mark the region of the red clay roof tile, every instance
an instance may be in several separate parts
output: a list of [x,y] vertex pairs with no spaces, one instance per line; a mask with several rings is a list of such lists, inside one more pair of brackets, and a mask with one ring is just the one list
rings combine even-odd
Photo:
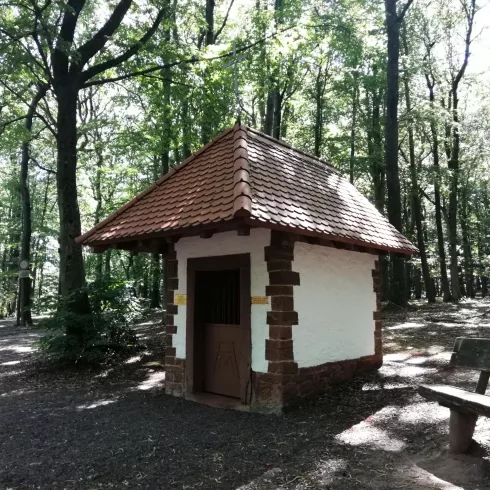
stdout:
[[221,223],[238,217],[250,224],[275,228],[368,246],[373,248],[404,253],[414,253],[418,250],[384,218],[360,192],[327,163],[245,126],[236,126],[227,130],[113,214],[77,239],[78,243],[89,245],[103,245],[131,239],[141,239],[149,235],[170,234],[207,224]]

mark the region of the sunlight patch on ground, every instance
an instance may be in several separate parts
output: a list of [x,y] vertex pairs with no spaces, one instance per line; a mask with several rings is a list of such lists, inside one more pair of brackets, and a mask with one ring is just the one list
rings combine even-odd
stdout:
[[442,407],[435,403],[425,402],[421,402],[405,406],[399,417],[399,421],[403,423],[414,424],[419,424],[424,422],[431,419],[431,423],[439,421],[447,420],[449,416],[449,409]]
[[77,410],[81,410],[98,408],[99,407],[108,405],[116,402],[118,400],[112,399],[110,400],[99,400],[90,404],[81,405],[77,406]]
[[407,323],[398,324],[394,326],[390,327],[386,327],[386,330],[397,330],[406,329],[421,328],[425,326],[424,323],[414,322],[405,322]]
[[13,376],[18,375],[24,373],[24,370],[21,370],[17,371],[10,371],[2,373],[0,373],[0,378],[9,376]]
[[140,356],[134,356],[123,362],[126,364],[130,364],[135,363],[141,360],[143,358]]
[[436,373],[438,369],[417,366],[413,366],[390,364],[385,364],[380,368],[379,373],[384,376],[391,376],[412,377],[423,376]]
[[410,385],[401,383],[367,383],[362,386],[362,391],[368,391],[383,390],[388,389],[386,390],[397,389],[401,389],[410,387]]
[[109,368],[94,376],[94,378],[105,378],[109,376],[114,370],[114,368]]
[[149,373],[148,378],[137,386],[137,389],[142,390],[148,390],[154,388],[160,387],[164,387],[165,377],[165,372],[160,371]]
[[363,421],[355,425],[334,437],[335,439],[342,443],[354,446],[358,446],[362,445],[386,451],[395,452],[401,451],[405,448],[406,444],[384,430],[373,426],[367,418],[368,421]]
[[385,354],[383,357],[384,362],[388,362],[392,361],[397,362],[405,361],[411,357],[411,354],[401,353],[397,353],[395,354]]
[[3,397],[14,395],[20,395],[30,393],[32,392],[32,390],[22,389],[18,389],[20,390],[15,390],[8,392],[2,393],[0,396]]
[[325,488],[325,486],[331,484],[335,478],[338,473],[346,470],[348,466],[346,459],[336,458],[333,459],[323,460],[316,462],[315,468],[313,472],[308,476],[308,480],[313,480],[316,485],[321,485],[321,488]]
[[19,360],[15,360],[17,361],[9,361],[1,363],[0,362],[0,366],[9,366],[19,364],[23,361]]
[[0,351],[8,351],[10,350],[19,353],[23,353],[32,352],[36,349],[29,347],[18,345],[11,345],[9,346],[0,348]]

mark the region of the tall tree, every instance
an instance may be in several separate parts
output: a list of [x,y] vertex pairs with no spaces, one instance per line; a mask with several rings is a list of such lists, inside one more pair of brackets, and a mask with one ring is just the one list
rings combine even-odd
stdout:
[[453,64],[453,60],[450,60],[450,89],[448,97],[448,109],[451,114],[452,123],[449,130],[450,146],[448,165],[451,175],[449,195],[448,222],[450,261],[451,279],[452,297],[455,301],[461,298],[461,290],[459,280],[458,251],[458,200],[459,184],[460,162],[460,126],[459,103],[459,88],[466,71],[470,55],[470,47],[473,40],[472,37],[474,22],[476,11],[476,0],[465,0],[461,2],[466,21],[465,36],[465,47],[462,62],[457,69]]
[[[388,199],[387,203],[388,217],[391,224],[399,231],[403,232],[402,221],[401,196],[398,157],[398,116],[399,94],[399,65],[400,43],[400,25],[413,0],[408,0],[399,12],[397,8],[397,0],[385,0],[387,43],[387,106],[385,130],[386,176]],[[404,259],[396,255],[392,254],[392,270],[391,301],[396,304],[403,305],[408,301],[405,289],[405,266]]]

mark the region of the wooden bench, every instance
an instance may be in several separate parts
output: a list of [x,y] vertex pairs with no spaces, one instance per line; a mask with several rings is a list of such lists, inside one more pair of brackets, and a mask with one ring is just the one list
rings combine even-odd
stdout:
[[421,385],[418,392],[428,400],[435,401],[451,410],[449,426],[449,448],[452,453],[464,453],[469,451],[471,445],[476,423],[478,416],[490,417],[490,396],[485,395],[490,376],[490,338],[466,338],[460,337],[456,339],[449,365],[470,368],[481,371],[479,379],[474,393],[447,385]]

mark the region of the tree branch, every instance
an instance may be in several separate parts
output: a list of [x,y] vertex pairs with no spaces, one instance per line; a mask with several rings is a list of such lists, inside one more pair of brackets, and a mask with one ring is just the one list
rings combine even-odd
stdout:
[[74,60],[70,69],[70,72],[77,72],[81,70],[86,63],[102,49],[109,39],[119,27],[127,12],[132,4],[132,0],[120,0],[107,21],[91,39],[77,49],[80,58]]
[[234,3],[234,0],[231,0],[229,5],[225,16],[222,24],[215,34],[214,39],[215,44],[219,36],[223,30],[226,25],[229,15],[229,14]]
[[[142,70],[122,75],[117,77],[101,79],[92,81],[88,81],[80,88],[86,88],[112,82],[120,81],[158,71],[166,68],[170,68],[184,64],[212,61],[229,58],[234,55],[234,51],[231,50],[223,54],[207,58],[202,58],[192,57],[162,65],[155,66]],[[279,34],[294,28],[297,25],[292,25],[269,35],[250,44],[236,49],[237,54],[246,51],[275,37]]]
[[48,168],[45,167],[38,162],[38,160],[31,156],[30,158],[34,163],[37,167],[44,171],[45,171],[49,174],[54,174],[55,176],[57,172]]
[[63,17],[60,30],[55,47],[52,53],[52,62],[53,72],[55,76],[68,72],[68,59],[67,48],[71,47],[74,39],[74,35],[79,15],[85,4],[85,0],[68,0]]
[[165,7],[159,11],[153,24],[137,43],[132,46],[122,54],[99,64],[89,68],[82,73],[82,84],[96,75],[101,73],[111,68],[113,68],[121,64],[129,59],[141,49],[155,33],[166,12]]
[[401,11],[397,16],[397,22],[399,22],[403,21],[404,18],[406,13],[413,2],[413,0],[407,0]]

